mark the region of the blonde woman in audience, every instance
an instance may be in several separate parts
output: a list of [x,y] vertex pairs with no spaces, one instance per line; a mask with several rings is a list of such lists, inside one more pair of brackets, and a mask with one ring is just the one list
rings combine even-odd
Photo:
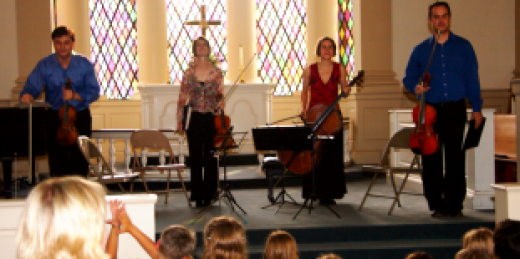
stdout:
[[492,259],[496,258],[486,249],[478,248],[466,248],[461,250],[455,255],[455,259]]
[[202,258],[207,259],[244,259],[248,258],[246,244],[246,238],[245,231],[241,223],[234,218],[229,216],[220,216],[212,219],[206,225],[204,232],[204,240],[205,250]]
[[292,235],[285,231],[281,230],[276,230],[271,233],[267,239],[264,254],[265,259],[299,259],[297,245],[295,240]]
[[486,249],[492,255],[494,252],[493,231],[487,228],[483,228],[473,229],[465,233],[463,240],[463,248],[467,249],[470,248]]
[[330,253],[326,254],[322,254],[322,255],[317,258],[319,259],[342,259],[341,257],[333,253]]
[[39,184],[30,192],[21,216],[16,235],[17,258],[22,259],[63,259],[68,258],[87,259],[104,259],[109,257],[104,251],[103,247],[106,210],[105,190],[100,184],[77,177],[64,177],[62,178],[51,178]]
[[427,253],[422,251],[418,251],[410,254],[405,258],[408,259],[432,259],[432,257]]

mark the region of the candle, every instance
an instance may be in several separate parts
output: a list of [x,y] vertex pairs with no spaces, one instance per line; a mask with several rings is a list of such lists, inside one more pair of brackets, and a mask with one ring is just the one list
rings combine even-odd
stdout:
[[242,45],[239,45],[239,60],[240,68],[243,68],[243,52]]

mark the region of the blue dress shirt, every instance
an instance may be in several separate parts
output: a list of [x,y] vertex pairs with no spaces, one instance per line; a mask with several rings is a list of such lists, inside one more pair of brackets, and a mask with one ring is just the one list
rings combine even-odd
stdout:
[[[425,98],[426,102],[433,103],[456,101],[463,99],[469,99],[469,103],[472,107],[474,112],[480,112],[482,104],[477,59],[471,43],[467,40],[450,32],[448,39],[444,44],[437,44],[429,70],[431,76],[430,89],[426,93]],[[425,71],[435,41],[433,35],[415,47],[412,53],[407,66],[403,83],[408,91],[415,94],[415,88]]]
[[70,63],[67,69],[64,69],[58,61],[56,54],[52,54],[39,61],[37,65],[28,77],[23,89],[20,94],[20,97],[27,93],[36,98],[42,93],[42,87],[45,87],[45,101],[51,105],[51,110],[58,110],[64,103],[62,87],[65,87],[68,78],[71,82],[72,91],[77,93],[84,101],[70,100],[69,104],[76,108],[77,111],[81,111],[87,108],[93,102],[99,98],[100,90],[100,86],[95,75],[92,63],[86,57],[79,55],[72,55]]

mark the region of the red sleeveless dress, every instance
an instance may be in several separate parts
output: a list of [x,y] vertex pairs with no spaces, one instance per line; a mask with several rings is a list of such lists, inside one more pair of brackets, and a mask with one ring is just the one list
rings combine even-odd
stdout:
[[[321,157],[315,172],[316,173],[313,185],[312,172],[303,176],[302,197],[306,198],[310,196],[314,185],[315,189],[316,198],[322,200],[341,199],[347,191],[343,167],[343,130],[340,130],[331,141],[324,141],[321,151]],[[310,66],[310,72],[309,85],[311,89],[309,108],[317,104],[323,104],[330,105],[337,99],[341,73],[340,68],[340,64],[334,62],[332,73],[328,82],[323,82],[319,75],[317,62]],[[335,107],[339,110],[339,105]]]
[[334,61],[332,73],[328,82],[323,82],[319,74],[318,69],[318,63],[315,63],[310,66],[310,77],[309,84],[311,88],[310,100],[309,104],[309,108],[317,104],[323,104],[330,105],[337,99],[338,95],[338,88],[340,81],[341,72],[340,71],[340,64],[335,62]]

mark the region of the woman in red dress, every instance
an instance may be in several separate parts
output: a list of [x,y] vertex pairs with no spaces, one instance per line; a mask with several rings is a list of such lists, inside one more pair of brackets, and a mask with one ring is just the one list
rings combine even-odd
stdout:
[[[346,78],[346,68],[341,64],[331,61],[336,54],[336,44],[330,37],[324,37],[317,43],[316,55],[321,58],[319,62],[312,64],[304,70],[303,89],[301,96],[302,106],[302,114],[305,116],[308,110],[317,104],[323,104],[330,105],[338,98],[338,86],[341,86],[341,90],[348,95],[351,89],[348,85]],[[321,150],[320,160],[315,171],[315,197],[323,204],[335,204],[334,199],[341,199],[347,191],[345,182],[343,158],[343,131],[342,129],[335,135],[333,140],[325,140]],[[302,197],[306,198],[310,196],[312,192],[312,172],[304,175]],[[335,108],[340,111],[338,104]]]

